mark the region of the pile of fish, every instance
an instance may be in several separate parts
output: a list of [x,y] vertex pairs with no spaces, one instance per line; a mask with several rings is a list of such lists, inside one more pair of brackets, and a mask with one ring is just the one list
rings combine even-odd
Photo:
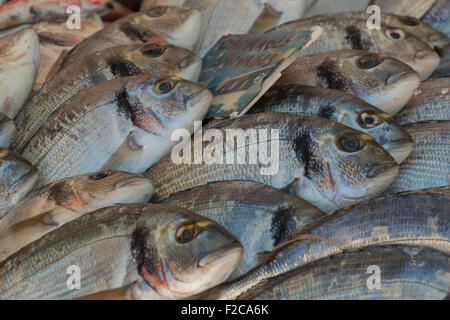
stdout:
[[[380,28],[369,28],[367,11],[307,13],[317,12],[316,1],[306,0],[157,0],[129,1],[74,1],[80,10],[80,28],[69,28],[71,1],[15,0],[0,2],[0,299],[447,299],[450,292],[450,124],[450,3],[446,1],[370,1],[381,8]],[[282,72],[281,78],[241,117],[205,119],[214,95],[199,83],[203,57],[223,35],[309,30],[318,25],[323,32]],[[195,136],[209,132],[224,136],[229,132],[267,132],[217,155],[218,139],[191,141],[180,147],[171,137],[180,128]],[[233,165],[226,157],[264,148],[268,145],[278,147],[270,151],[271,156],[280,155],[276,174],[265,174],[262,158]],[[199,147],[223,161],[210,164],[194,161]],[[368,266],[379,268],[379,279],[370,286]],[[177,163],[172,159],[175,151],[192,162]],[[79,273],[78,283],[70,274],[74,267]],[[202,132],[195,123],[204,123]]]

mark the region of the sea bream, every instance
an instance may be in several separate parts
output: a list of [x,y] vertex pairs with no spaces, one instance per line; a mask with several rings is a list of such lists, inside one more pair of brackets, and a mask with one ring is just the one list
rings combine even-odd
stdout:
[[443,190],[423,190],[380,198],[340,211],[323,219],[293,238],[290,242],[286,242],[273,251],[261,256],[262,264],[245,275],[231,282],[226,283],[200,295],[200,298],[213,299],[244,299],[254,296],[267,281],[317,260],[347,251],[356,251],[363,248],[375,245],[404,245],[428,247],[450,255],[450,214],[448,204],[450,197],[449,187],[444,187]]
[[[233,271],[242,256],[242,248],[238,241],[222,227],[212,221],[181,208],[167,205],[145,204],[124,204],[102,209],[68,223],[27,246],[0,263],[0,299],[71,299],[98,292],[118,288],[140,282],[145,282],[150,290],[168,298],[185,298],[208,289],[226,280]],[[76,264],[82,272],[81,288],[74,291],[67,283],[67,268]]]
[[109,13],[118,16],[129,14],[131,11],[118,3],[110,0],[67,0],[63,1],[59,0],[12,0],[0,6],[0,30],[2,29],[27,23],[34,23],[42,21],[63,18],[67,18],[77,11],[69,12],[68,14],[67,9],[71,6],[77,6],[80,10],[81,13],[97,12],[104,14]]
[[0,148],[0,218],[2,218],[10,209],[16,205],[33,189],[38,177],[38,171],[31,163],[8,149]]
[[450,177],[449,173],[450,163],[450,121],[430,121],[428,122],[419,122],[404,126],[413,138],[415,145],[413,150],[409,157],[401,164],[398,175],[385,194],[391,194],[406,191],[445,186],[450,185]]
[[275,85],[292,84],[306,85],[334,89],[354,95],[390,114],[395,114],[406,104],[420,84],[419,74],[406,64],[384,54],[372,53],[356,50],[334,50],[305,56],[300,56],[288,67],[283,72],[281,77]]
[[[428,248],[408,246],[376,246],[353,252],[346,252],[322,259],[270,280],[261,293],[252,298],[258,300],[398,300],[445,300],[450,290],[450,255]],[[376,272],[378,267],[381,272],[381,281],[368,281],[369,271]]]
[[129,203],[148,202],[153,192],[153,188],[149,180],[139,175],[113,170],[72,177],[57,181],[35,191],[27,197],[0,219],[0,262],[23,247],[67,223],[95,210],[121,203]]
[[183,139],[173,150],[171,154],[150,168],[144,175],[152,181],[155,189],[154,200],[163,199],[174,193],[211,182],[233,180],[246,180],[263,183],[276,188],[282,188],[302,198],[327,213],[331,213],[341,208],[369,199],[382,192],[394,179],[398,171],[398,165],[389,153],[385,150],[368,135],[327,119],[281,113],[268,113],[246,115],[237,119],[221,122],[205,131],[201,148],[202,136],[194,136],[194,141],[187,142]]
[[117,78],[128,76],[149,74],[156,76],[172,75],[181,77],[188,80],[197,81],[201,70],[201,58],[190,50],[162,43],[153,44],[136,44],[120,46],[107,49],[100,52],[91,54],[82,58],[75,63],[66,66],[44,85],[42,89],[36,93],[19,114],[16,119],[17,131],[13,137],[11,149],[21,153],[26,144],[36,132],[47,120],[50,115],[71,98],[77,95],[80,91],[96,84]]
[[157,77],[146,75],[115,79],[87,88],[69,100],[51,115],[33,136],[22,152],[22,156],[38,167],[41,172],[38,185],[42,186],[51,182],[67,177],[103,170],[113,169],[136,173],[141,173],[168,153],[176,142],[171,140],[172,131],[183,128],[192,133],[194,129],[194,121],[201,121],[206,114],[212,99],[211,93],[198,84],[176,77]]
[[32,30],[26,29],[0,38],[0,112],[12,119],[13,119],[25,104],[31,92],[39,68],[40,58],[39,40],[37,34]]
[[249,181],[224,181],[211,183],[180,192],[161,202],[185,208],[214,221],[222,226],[239,240],[244,250],[243,257],[235,271],[229,279],[233,279],[245,273],[257,265],[258,252],[271,251],[276,246],[288,240],[295,234],[325,215],[325,214],[304,200],[280,190],[262,184]]
[[10,145],[11,141],[11,140],[16,129],[16,127],[13,120],[4,115],[4,114],[0,113],[0,148],[4,148],[8,149]]
[[315,116],[329,119],[370,135],[373,138],[399,163],[406,159],[413,148],[413,141],[409,134],[388,114],[358,98],[352,95],[341,92],[337,90],[307,86],[295,85],[284,85],[270,89],[247,113],[275,112],[285,112],[307,116]]
[[89,37],[70,52],[64,61],[64,66],[91,53],[98,52],[105,49],[121,45],[136,43],[159,42],[163,41],[167,43],[187,48],[192,49],[199,36],[201,21],[201,15],[199,11],[176,6],[159,6],[151,9],[126,16],[108,25],[100,31]]
[[433,79],[423,82],[413,96],[399,113],[394,117],[401,125],[405,125],[423,121],[438,120],[450,120],[450,78],[444,78],[440,79]]
[[40,66],[36,80],[33,88],[33,92],[38,91],[43,84],[54,74],[58,71],[65,55],[75,46],[91,35],[103,28],[103,22],[97,14],[84,14],[80,16],[80,29],[71,29],[67,28],[67,23],[66,19],[59,20],[45,21],[35,24],[31,27],[38,35],[40,43]]
[[332,50],[351,49],[382,53],[386,54],[398,60],[407,64],[419,73],[422,81],[428,78],[438,66],[440,61],[439,55],[426,43],[420,40],[413,35],[401,28],[390,27],[382,24],[379,29],[375,28],[371,30],[367,27],[367,22],[362,19],[349,17],[338,13],[331,15],[322,15],[305,18],[283,24],[267,32],[279,32],[309,29],[313,26],[319,26],[323,29],[319,38],[307,48],[301,51],[299,55],[307,55],[326,52]]

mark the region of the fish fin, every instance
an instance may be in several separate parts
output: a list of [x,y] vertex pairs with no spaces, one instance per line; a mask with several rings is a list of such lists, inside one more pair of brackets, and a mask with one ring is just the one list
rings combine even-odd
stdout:
[[125,163],[129,162],[129,159],[134,158],[134,154],[143,150],[147,148],[147,146],[140,144],[138,140],[138,137],[135,130],[132,130],[124,141],[119,147],[104,164],[101,170],[105,170],[114,169],[118,168]]
[[125,287],[121,287],[113,289],[102,291],[87,295],[75,298],[74,300],[127,300],[127,296],[126,293],[129,286],[123,286]]
[[276,246],[273,250],[269,252],[267,251],[258,253],[256,260],[258,265],[264,264],[271,260],[275,256],[284,249],[288,246],[295,242],[308,239],[313,239],[328,242],[332,245],[338,247],[341,251],[345,250],[341,245],[334,241],[330,239],[315,235],[309,234],[301,234],[292,237],[291,239]]
[[46,82],[50,80],[61,68],[63,64],[65,57],[67,56],[69,51],[68,50],[64,50],[60,55],[48,72],[45,80]]
[[275,9],[269,4],[265,3],[264,8],[257,18],[254,20],[253,24],[248,33],[262,33],[268,30],[277,26],[282,16],[282,12]]

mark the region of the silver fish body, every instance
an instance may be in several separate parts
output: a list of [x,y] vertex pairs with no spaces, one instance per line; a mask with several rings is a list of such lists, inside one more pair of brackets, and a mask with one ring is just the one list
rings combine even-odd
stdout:
[[13,135],[16,129],[16,127],[13,120],[12,120],[8,117],[0,113],[0,147],[3,148],[9,148]]
[[431,121],[429,122],[421,122],[408,125],[404,127],[410,134],[415,142],[414,148],[411,154],[401,165],[398,175],[392,184],[385,193],[390,194],[406,191],[445,186],[450,185],[450,177],[449,173],[450,159],[450,121]]
[[413,146],[412,138],[409,135],[390,115],[358,98],[354,96],[335,90],[307,86],[293,85],[286,85],[270,89],[249,111],[249,113],[272,112],[286,112],[301,115],[322,117],[342,124],[365,133],[369,135],[373,138],[399,163],[406,159],[412,150]]
[[444,78],[440,79],[434,79],[423,82],[410,100],[405,106],[394,118],[402,125],[406,125],[423,121],[438,120],[450,120],[450,78]]
[[[398,166],[392,157],[377,143],[370,136],[324,118],[302,116],[283,113],[263,113],[243,116],[237,119],[223,122],[205,131],[206,135],[210,134],[209,138],[205,138],[204,142],[210,141],[214,136],[214,142],[205,143],[201,150],[204,159],[197,157],[202,155],[198,153],[194,135],[194,143],[181,143],[172,150],[172,155],[165,158],[149,169],[144,175],[151,180],[155,188],[154,200],[163,199],[174,193],[211,182],[233,180],[247,180],[263,183],[276,188],[283,188],[309,202],[325,212],[330,213],[338,209],[373,197],[384,190],[392,181],[396,175]],[[173,156],[182,152],[189,157],[188,161],[177,159],[175,164]],[[238,163],[233,160],[240,154],[245,154]],[[271,158],[266,158],[270,148]],[[198,137],[197,141],[201,142],[202,137]],[[190,155],[194,155],[193,162]],[[227,146],[223,147],[224,141]]]
[[193,133],[193,121],[202,121],[207,111],[212,97],[210,92],[199,85],[177,77],[156,77],[147,75],[115,79],[96,85],[84,90],[68,101],[49,117],[47,121],[42,125],[25,147],[22,156],[38,166],[41,171],[39,186],[67,177],[103,170],[113,169],[136,173],[141,173],[150,165],[156,162],[170,151],[175,142],[170,140],[173,130],[183,128]]
[[100,52],[88,55],[73,63],[64,67],[37,92],[22,110],[16,118],[17,130],[13,138],[11,148],[20,153],[28,142],[42,125],[47,121],[48,117],[62,105],[83,90],[97,84],[117,78],[129,76],[149,74],[155,76],[163,76],[167,75],[183,77],[188,80],[197,81],[201,67],[201,58],[190,50],[166,44],[133,44],[106,49]]
[[244,274],[257,265],[258,252],[270,251],[279,244],[287,240],[292,236],[325,215],[319,210],[305,201],[287,193],[262,184],[249,181],[226,181],[211,183],[178,193],[162,201],[162,203],[183,207],[195,213],[217,222],[238,239],[244,250],[243,257],[235,271],[229,279],[233,279]]
[[[449,266],[449,255],[429,248],[405,246],[376,247],[366,247],[362,251],[338,254],[312,263],[274,279],[268,284],[266,289],[252,299],[259,300],[379,300],[442,300],[446,298],[450,289]],[[371,271],[373,275],[377,267],[381,272],[380,286],[375,282],[367,282]]]
[[450,251],[450,230],[449,209],[447,205],[450,196],[449,187],[445,187],[440,190],[423,190],[379,198],[338,212],[320,221],[314,226],[304,231],[291,241],[292,243],[281,246],[276,250],[267,254],[266,262],[235,281],[223,284],[201,295],[202,298],[217,299],[244,299],[253,296],[260,286],[271,279],[315,261],[341,252],[358,250],[365,247],[376,245],[407,245],[428,247],[442,252],[448,255]]
[[[99,210],[69,223],[37,240],[0,263],[0,298],[5,299],[71,299],[101,291],[117,288],[144,280],[152,290],[169,298],[184,298],[203,291],[226,280],[237,264],[242,254],[242,248],[234,237],[218,225],[185,209],[166,205],[144,204],[124,204]],[[67,285],[67,268],[73,265],[79,266],[82,278],[82,284],[79,290],[71,290]]]
[[336,89],[356,96],[390,114],[395,114],[406,104],[420,84],[419,74],[407,65],[384,54],[370,53],[357,50],[333,50],[321,53],[298,57],[289,67],[284,70],[281,78],[277,81],[276,85],[291,84],[305,85]]
[[113,170],[67,178],[50,184],[33,192],[7,213],[0,221],[0,262],[6,258],[28,244],[39,239],[46,234],[83,215],[99,209],[121,203],[129,203],[148,202],[153,192],[153,188],[149,180],[139,175]]
[[17,204],[33,189],[38,177],[38,171],[31,163],[8,149],[0,148],[0,219],[13,207]]
[[39,68],[40,56],[38,35],[32,30],[26,29],[0,38],[0,112],[12,119],[14,118],[24,105],[30,94]]
[[420,40],[405,30],[384,25],[381,25],[380,29],[368,29],[366,21],[362,19],[349,17],[338,13],[331,15],[321,15],[302,19],[286,23],[267,32],[274,32],[293,31],[297,30],[308,29],[314,26],[321,26],[322,32],[316,41],[302,51],[299,55],[307,55],[324,52],[332,50],[349,49],[361,50],[382,53],[386,54],[398,60],[407,64],[420,74],[421,80],[427,79],[439,65],[440,59],[438,54],[426,43]]
[[74,62],[86,55],[116,46],[135,43],[160,42],[161,41],[190,49],[192,49],[199,35],[201,20],[201,15],[199,11],[176,6],[159,6],[148,10],[126,16],[112,23],[88,38],[70,52],[64,61],[64,65]]

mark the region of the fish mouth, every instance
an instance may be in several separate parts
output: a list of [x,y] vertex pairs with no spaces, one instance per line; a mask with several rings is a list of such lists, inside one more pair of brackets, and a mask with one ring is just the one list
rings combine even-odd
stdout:
[[387,176],[389,176],[396,171],[398,171],[398,165],[393,163],[384,163],[376,165],[375,165],[367,171],[366,176],[367,178],[372,179],[376,179],[383,178]]
[[434,71],[438,66],[440,62],[440,57],[436,51],[432,50],[420,50],[416,52],[414,59],[414,66],[411,67],[418,72],[422,81],[427,79]]
[[405,138],[389,142],[389,143],[383,146],[391,155],[398,164],[402,163],[409,155],[412,151],[414,146],[414,143],[411,137],[406,137],[408,138]]
[[153,189],[152,183],[148,179],[143,177],[137,176],[138,177],[134,177],[126,179],[122,181],[121,181],[115,185],[115,188],[118,189],[130,187],[144,187],[148,186]]
[[[198,267],[203,268],[207,268],[218,263],[228,261],[229,264],[237,264],[242,256],[243,252],[243,249],[241,245],[237,240],[230,245],[226,247],[210,253],[203,257],[198,263]],[[230,272],[230,273],[235,270],[231,270]]]
[[182,70],[178,76],[187,80],[194,81],[198,81],[198,80],[200,76],[202,65],[202,61],[200,57],[196,55],[194,56],[189,56],[183,59],[178,65],[181,70]]
[[201,89],[201,90],[195,93],[194,93],[188,97],[186,105],[188,109],[198,107],[208,106],[209,108],[209,105],[212,100],[212,95],[209,90],[205,89]]

